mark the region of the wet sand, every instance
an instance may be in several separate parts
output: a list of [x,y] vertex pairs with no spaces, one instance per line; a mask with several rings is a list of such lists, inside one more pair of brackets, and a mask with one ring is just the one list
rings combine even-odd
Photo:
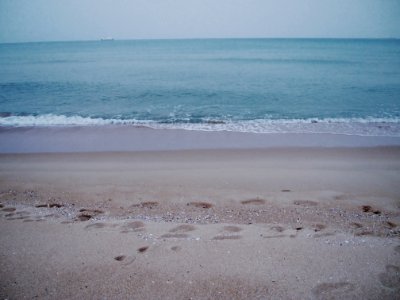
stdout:
[[0,298],[16,299],[25,298],[62,299],[101,298],[128,299],[396,299],[400,293],[400,147],[328,148],[308,148],[283,147],[260,149],[153,151],[139,152],[0,154]]

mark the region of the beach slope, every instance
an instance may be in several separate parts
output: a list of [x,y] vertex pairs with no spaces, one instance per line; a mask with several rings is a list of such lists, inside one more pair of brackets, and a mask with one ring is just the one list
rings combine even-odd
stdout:
[[118,299],[398,299],[400,292],[400,147],[342,148],[287,148],[129,152],[0,154],[0,298],[14,299],[27,298],[55,299],[109,298]]

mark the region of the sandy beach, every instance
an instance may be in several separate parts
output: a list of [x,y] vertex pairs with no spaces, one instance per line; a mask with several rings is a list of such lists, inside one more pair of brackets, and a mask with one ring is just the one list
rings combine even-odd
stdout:
[[400,148],[396,146],[374,147],[267,147],[255,149],[211,149],[135,151],[125,152],[27,153],[23,154],[7,153],[0,154],[0,229],[0,298],[15,299],[29,298],[56,299],[108,298],[113,299],[400,299]]

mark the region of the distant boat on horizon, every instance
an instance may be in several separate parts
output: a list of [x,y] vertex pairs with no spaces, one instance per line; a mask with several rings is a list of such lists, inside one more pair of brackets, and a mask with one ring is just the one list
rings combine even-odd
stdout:
[[104,38],[101,38],[100,41],[114,41],[114,38],[108,37]]

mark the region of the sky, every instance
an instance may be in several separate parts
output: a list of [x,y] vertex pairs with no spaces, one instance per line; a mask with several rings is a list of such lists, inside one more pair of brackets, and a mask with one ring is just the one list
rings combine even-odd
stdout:
[[250,38],[254,37],[279,38],[299,38],[303,37],[328,38],[400,38],[400,0],[0,0],[0,43],[13,42],[76,40],[95,40],[107,37],[118,39],[210,38]]

